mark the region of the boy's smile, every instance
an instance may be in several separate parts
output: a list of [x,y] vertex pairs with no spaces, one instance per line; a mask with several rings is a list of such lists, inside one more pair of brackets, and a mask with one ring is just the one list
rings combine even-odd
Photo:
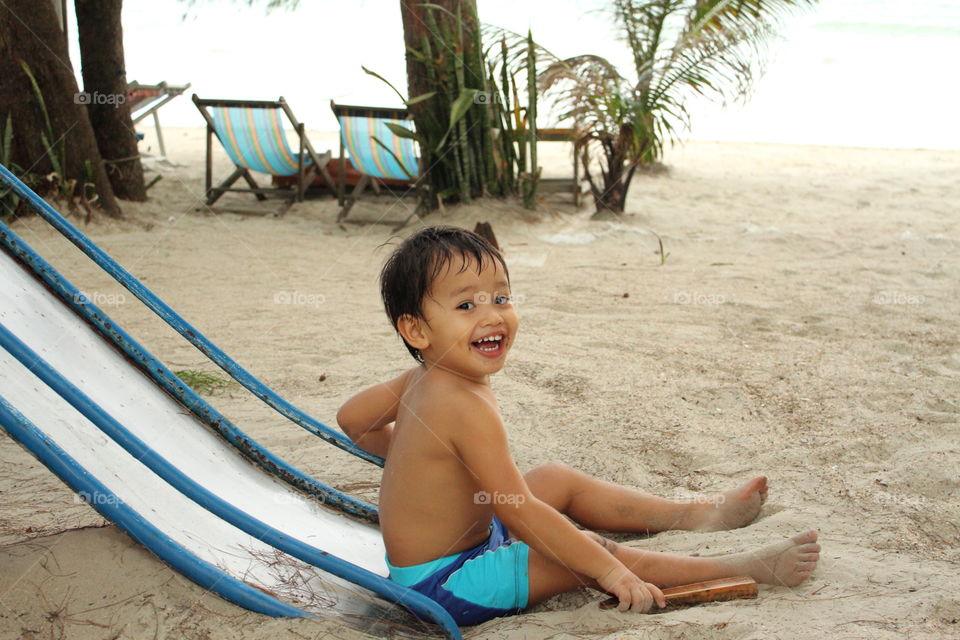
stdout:
[[434,281],[430,293],[423,301],[424,320],[419,324],[428,345],[420,350],[425,362],[479,382],[487,382],[487,376],[500,370],[517,331],[519,323],[518,315],[510,300],[510,286],[503,268],[494,259],[485,259],[482,268],[478,270],[476,260],[462,257],[455,257]]
[[496,333],[471,343],[486,357],[494,358],[500,355],[503,351],[504,345],[503,346],[504,336],[502,333]]

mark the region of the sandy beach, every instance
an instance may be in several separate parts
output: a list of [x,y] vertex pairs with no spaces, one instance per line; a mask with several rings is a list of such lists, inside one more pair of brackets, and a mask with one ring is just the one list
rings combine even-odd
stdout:
[[[956,592],[960,547],[960,250],[960,152],[698,142],[668,151],[665,171],[636,176],[622,222],[591,222],[589,206],[577,211],[563,199],[547,199],[532,213],[513,202],[485,201],[432,214],[422,224],[492,224],[508,262],[521,320],[519,340],[493,384],[521,471],[554,459],[620,484],[675,498],[723,490],[762,472],[770,478],[771,495],[755,523],[733,532],[614,536],[620,542],[648,549],[706,556],[744,550],[810,528],[818,528],[824,551],[815,577],[797,588],[762,587],[759,598],[643,615],[598,610],[599,593],[583,590],[554,599],[523,614],[463,630],[473,639],[960,638],[960,597]],[[385,319],[376,282],[392,234],[386,224],[336,225],[336,200],[318,197],[293,206],[283,218],[198,211],[203,193],[203,129],[166,128],[168,156],[183,166],[163,167],[146,203],[122,203],[125,220],[99,219],[82,230],[234,358],[289,400],[330,425],[340,404],[356,390],[398,374],[414,363]],[[0,445],[0,639],[234,638],[369,638],[331,621],[273,619],[241,610],[175,573],[73,495],[58,479],[3,432]],[[217,371],[213,365],[40,219],[17,220],[12,228],[173,370]],[[215,393],[210,401],[244,430],[301,469],[360,498],[376,502],[379,471],[288,423],[236,385]],[[350,217],[369,221],[403,219],[415,203],[388,195],[358,203]],[[565,148],[542,147],[546,175],[562,176],[570,169]],[[229,194],[218,209],[269,210],[251,197]],[[335,133],[312,133],[317,150],[336,149]],[[229,173],[229,162],[220,151],[214,174]],[[668,254],[661,265],[657,234]],[[143,145],[156,147],[150,129]]]

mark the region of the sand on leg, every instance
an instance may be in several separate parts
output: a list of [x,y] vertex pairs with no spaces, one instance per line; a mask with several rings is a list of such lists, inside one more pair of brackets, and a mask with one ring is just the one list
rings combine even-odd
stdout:
[[[600,543],[640,578],[662,588],[739,575],[747,575],[762,583],[780,586],[796,586],[811,576],[818,562],[820,547],[816,542],[818,533],[812,530],[753,551],[710,558],[697,558],[625,547],[591,532],[585,532]],[[582,587],[599,588],[595,580],[571,570],[531,548],[528,555],[529,607],[556,595]]]
[[603,531],[654,533],[673,529],[692,530],[710,530],[731,529],[745,526],[755,519],[767,496],[767,481],[765,476],[757,476],[739,487],[717,495],[694,501],[669,500],[592,477],[561,463],[546,463],[528,472],[524,477],[533,495],[588,529]]

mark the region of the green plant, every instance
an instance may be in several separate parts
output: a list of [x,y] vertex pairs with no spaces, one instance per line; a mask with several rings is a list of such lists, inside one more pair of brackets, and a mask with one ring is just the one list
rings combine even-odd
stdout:
[[[535,111],[536,91],[527,91],[527,109],[520,109],[516,81],[517,69],[510,68],[508,59],[499,60],[483,49],[480,30],[463,26],[478,24],[472,3],[458,3],[455,13],[436,4],[424,3],[416,5],[422,9],[426,28],[418,47],[408,47],[408,54],[424,68],[428,92],[408,99],[381,76],[365,68],[366,72],[386,82],[412,111],[416,128],[415,133],[401,127],[390,127],[396,135],[414,139],[419,143],[424,174],[420,183],[420,207],[428,211],[450,200],[469,202],[473,197],[521,195],[529,206],[533,206],[539,173],[535,167],[526,167],[527,152],[532,162],[536,162],[535,137],[527,135],[528,112]],[[496,78],[499,70],[502,82],[499,86]],[[535,76],[529,76],[530,85],[535,84]],[[472,14],[463,16],[464,8]],[[531,46],[529,56],[535,55]]]
[[[78,204],[86,210],[88,223],[92,215],[91,205],[99,198],[96,193],[92,166],[88,159],[84,164],[84,175],[81,180],[66,177],[67,158],[65,134],[57,137],[53,128],[42,92],[31,69],[25,61],[21,61],[21,66],[29,81],[44,122],[44,131],[40,131],[40,138],[45,152],[51,163],[52,173],[42,177],[35,174],[24,174],[22,179],[35,190],[39,186],[44,185],[55,193],[57,197],[65,199],[74,210]],[[8,127],[12,137],[12,126],[8,118]]]
[[[56,139],[43,95],[29,65],[25,61],[21,61],[21,66],[29,80],[44,121],[45,130],[40,132],[40,137],[45,151],[50,160],[53,172],[59,176],[65,176],[64,169],[66,165],[66,148],[63,135]],[[61,179],[60,184],[64,185],[65,181]]]
[[[533,210],[540,176],[540,168],[537,163],[536,115],[537,110],[536,65],[538,47],[529,31],[525,38],[514,34],[514,42],[509,42],[507,32],[491,25],[484,25],[484,33],[492,43],[487,46],[485,55],[488,71],[489,102],[494,130],[495,156],[504,194],[519,194],[526,208]],[[526,75],[525,94],[519,91],[517,77]],[[527,107],[520,107],[525,99]]]
[[[13,130],[12,115],[8,114],[7,118],[0,132],[0,163],[13,173],[20,175],[20,179],[31,189],[35,191],[43,188],[45,184],[44,177],[35,173],[24,173],[19,165],[13,161],[13,151],[12,147],[13,137]],[[12,216],[17,214],[18,209],[23,201],[11,187],[0,189],[0,217]]]
[[528,29],[526,67],[526,71],[528,82],[528,107],[529,137],[527,143],[530,149],[530,169],[527,173],[527,180],[522,190],[524,205],[531,210],[534,206],[541,169],[538,165],[537,156],[536,134],[537,102],[536,69],[536,57],[532,33]]
[[660,264],[662,267],[665,263],[666,259],[670,254],[669,252],[665,252],[662,238],[659,234],[652,230],[649,231],[657,238],[659,250],[656,252],[660,257]]
[[[484,149],[490,147],[489,127],[481,126],[487,111],[475,99],[483,90],[483,67],[479,57],[479,39],[473,29],[464,30],[463,3],[457,3],[456,14],[436,4],[422,3],[416,6],[421,10],[426,26],[418,47],[408,47],[408,54],[424,68],[428,92],[404,102],[411,108],[417,133],[409,135],[419,141],[424,174],[421,183],[420,205],[424,210],[432,210],[446,200],[453,199],[465,202],[489,189],[491,176],[489,163],[485,161]],[[476,23],[476,14],[465,16],[471,25]],[[474,8],[467,2],[468,12]]]
[[[690,115],[685,103],[694,94],[715,98],[745,98],[762,63],[764,45],[789,11],[814,4],[817,0],[612,0],[612,17],[633,56],[633,77],[627,78],[605,58],[593,55],[582,55],[560,60],[557,56],[539,78],[540,89],[553,95],[565,116],[572,119],[582,138],[586,140],[581,159],[599,217],[623,214],[629,185],[637,167],[653,163],[662,156],[664,145],[677,139],[681,130],[689,127]],[[598,180],[591,171],[593,154],[600,160]]]
[[176,371],[173,373],[192,389],[200,394],[210,395],[217,391],[221,391],[227,388],[231,385],[232,381],[221,377],[198,370],[189,370],[182,370]]
[[[3,128],[0,132],[0,163],[14,173],[20,173],[20,167],[16,165],[12,162],[12,139],[13,133],[12,114],[8,114]],[[0,190],[0,217],[14,214],[19,206],[20,200],[19,196],[10,188]]]

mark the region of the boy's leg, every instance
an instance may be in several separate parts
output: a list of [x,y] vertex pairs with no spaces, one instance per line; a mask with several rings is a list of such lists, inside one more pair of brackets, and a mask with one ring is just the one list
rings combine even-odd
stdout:
[[[625,547],[591,532],[585,532],[595,539],[643,580],[662,588],[739,575],[747,575],[762,583],[784,586],[794,586],[810,577],[817,564],[820,548],[816,543],[817,535],[815,531],[808,531],[785,541],[764,547],[756,551],[709,558],[696,558]],[[594,580],[555,562],[531,548],[528,555],[529,607],[556,595],[581,587],[600,589]]]
[[739,528],[748,524],[755,519],[767,495],[767,485],[765,476],[757,477],[737,488],[702,501],[688,502],[668,500],[598,479],[559,463],[549,463],[540,466],[525,474],[527,485],[535,496],[588,529],[607,531],[645,532],[652,533],[674,529],[692,530],[696,529],[715,530]]

